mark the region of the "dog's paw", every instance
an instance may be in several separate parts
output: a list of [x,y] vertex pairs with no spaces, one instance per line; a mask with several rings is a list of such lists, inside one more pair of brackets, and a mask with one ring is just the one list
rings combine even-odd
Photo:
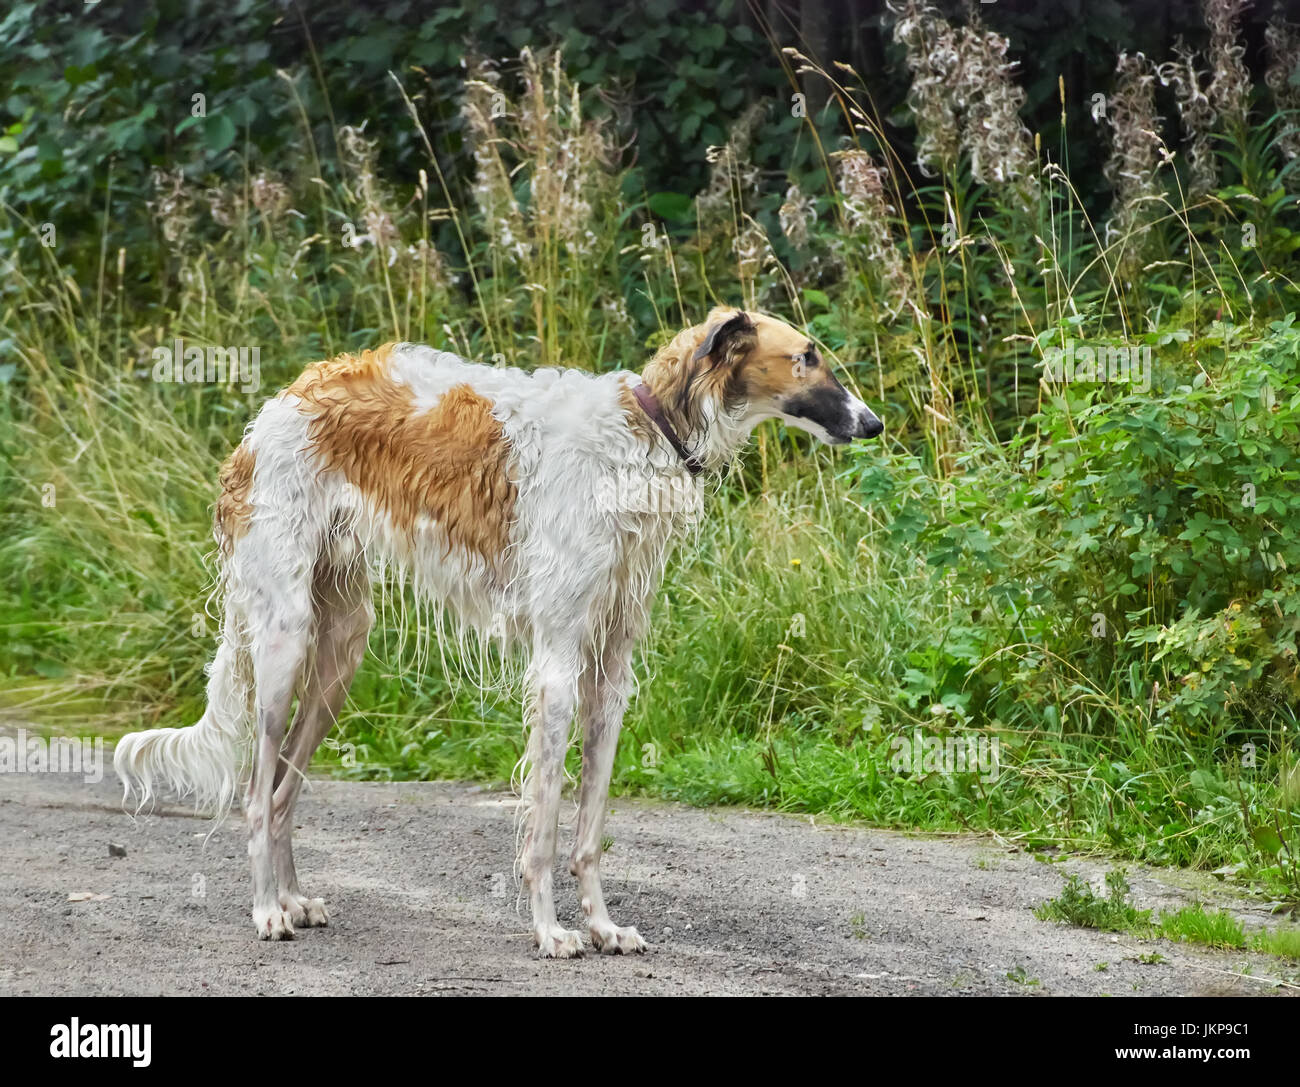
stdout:
[[283,893],[280,896],[280,904],[283,911],[288,914],[293,928],[324,927],[329,924],[329,915],[323,899]]
[[553,958],[562,959],[583,957],[584,949],[581,935],[578,931],[566,930],[557,925],[534,929],[534,938],[539,958]]
[[290,914],[277,906],[271,909],[253,908],[253,923],[260,939],[265,940],[292,940],[294,936],[294,927]]
[[645,952],[647,945],[634,926],[619,927],[607,920],[594,920],[589,923],[589,932],[593,947],[603,954],[640,954]]

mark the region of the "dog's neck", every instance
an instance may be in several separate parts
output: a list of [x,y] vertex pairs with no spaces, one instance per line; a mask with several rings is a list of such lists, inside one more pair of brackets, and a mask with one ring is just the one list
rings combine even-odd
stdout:
[[709,471],[717,471],[725,468],[744,445],[762,418],[743,412],[730,411],[712,395],[697,396],[687,408],[681,403],[680,384],[673,375],[666,374],[652,361],[641,374],[641,380],[655,398],[665,418],[689,454]]

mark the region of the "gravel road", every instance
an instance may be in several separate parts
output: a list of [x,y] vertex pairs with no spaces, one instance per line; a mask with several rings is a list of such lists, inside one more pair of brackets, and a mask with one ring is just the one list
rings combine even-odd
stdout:
[[[1300,966],[1265,956],[1211,951],[1039,922],[1031,910],[1059,892],[1065,869],[1101,881],[1102,862],[1044,863],[993,837],[916,836],[734,809],[704,810],[646,800],[615,800],[607,828],[614,841],[605,859],[606,887],[616,921],[636,924],[651,946],[645,956],[536,961],[511,875],[513,798],[507,793],[459,783],[366,784],[312,779],[298,808],[297,859],[304,890],[327,899],[330,927],[303,931],[290,943],[257,942],[248,916],[250,891],[242,825],[233,818],[220,825],[168,805],[134,821],[121,810],[120,790],[110,771],[99,784],[47,773],[4,774],[0,781],[0,994],[871,994],[1294,994]],[[1226,891],[1187,873],[1129,869],[1139,905],[1166,907]],[[562,922],[578,928],[572,881],[565,871],[556,878]],[[1264,915],[1237,902],[1251,924]],[[571,805],[566,804],[564,841],[571,835]]]

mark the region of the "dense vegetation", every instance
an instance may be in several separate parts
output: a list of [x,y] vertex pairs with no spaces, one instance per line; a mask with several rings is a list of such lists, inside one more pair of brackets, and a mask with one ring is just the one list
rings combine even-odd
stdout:
[[[1031,842],[1228,869],[1287,899],[1300,895],[1297,632],[1300,628],[1300,344],[1295,273],[1300,34],[1279,19],[1248,50],[1234,0],[1208,0],[1183,46],[1153,60],[1112,39],[1101,83],[1056,83],[1052,127],[1023,124],[1044,103],[1021,89],[994,7],[951,21],[915,2],[869,23],[890,69],[863,78],[748,10],[743,23],[648,4],[609,50],[579,40],[586,7],[502,32],[489,4],[420,16],[415,40],[385,30],[401,3],[308,24],[275,5],[236,4],[227,23],[210,27],[186,7],[128,34],[107,15],[20,3],[0,24],[8,130],[0,140],[0,227],[8,265],[0,286],[1,703],[31,719],[94,731],[197,718],[213,630],[209,523],[216,467],[263,398],[314,357],[398,337],[528,366],[637,367],[660,340],[722,300],[768,309],[807,327],[888,423],[885,443],[837,454],[767,427],[714,497],[712,515],[666,582],[615,772],[617,785],[693,801],[759,804],[912,827],[990,827]],[[507,777],[523,743],[514,702],[456,680],[394,605],[387,609],[326,764],[351,775]],[[257,350],[261,386],[153,381],[155,349],[176,341]],[[954,770],[931,755],[997,739],[998,767]],[[1070,160],[1089,145],[1105,154],[1083,196]],[[737,73],[701,96],[695,66]],[[882,117],[873,94],[886,83],[907,91]]]

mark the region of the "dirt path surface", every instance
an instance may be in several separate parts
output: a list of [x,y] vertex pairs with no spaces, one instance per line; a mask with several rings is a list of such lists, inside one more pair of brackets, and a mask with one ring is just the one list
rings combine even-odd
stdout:
[[[120,791],[110,772],[97,785],[54,774],[4,774],[0,783],[0,993],[9,994],[921,994],[1264,994],[1291,991],[1263,979],[1297,980],[1298,967],[1266,956],[1222,953],[1047,924],[1033,918],[1033,906],[1059,893],[1064,868],[1100,878],[1104,864],[1044,864],[992,838],[924,838],[737,810],[699,810],[660,802],[616,800],[609,820],[606,887],[616,921],[636,924],[651,946],[645,956],[542,962],[533,958],[524,915],[514,911],[512,797],[460,783],[361,784],[313,779],[298,808],[297,864],[305,891],[325,897],[333,918],[328,928],[302,931],[292,943],[259,943],[249,921],[249,877],[242,824],[229,819],[205,839],[213,824],[177,807],[163,807],[135,822],[121,811]],[[1129,871],[1140,905],[1171,907],[1196,897],[1178,874]],[[572,879],[556,875],[562,922],[578,928]],[[1152,951],[1164,961],[1138,961]]]

